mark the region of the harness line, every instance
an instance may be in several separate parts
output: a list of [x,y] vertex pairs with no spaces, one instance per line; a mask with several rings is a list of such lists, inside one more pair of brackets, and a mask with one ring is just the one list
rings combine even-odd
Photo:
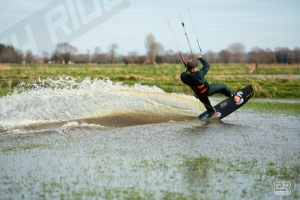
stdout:
[[181,20],[181,23],[183,27],[187,40],[189,45],[192,57],[193,59],[194,57],[191,46],[189,41],[188,36],[185,29],[183,18],[181,12],[178,13]]
[[189,14],[192,24],[197,40],[197,42],[200,52],[200,54],[203,55],[204,54],[202,50],[201,46],[199,42],[199,40],[197,36],[196,31],[194,26],[193,21],[191,17],[191,15],[189,9],[187,8]]
[[168,18],[167,21],[169,25],[171,31],[175,41],[179,51],[179,53],[181,57],[181,59],[185,67],[186,67],[186,63],[181,51],[180,50],[179,46],[176,39],[170,24]]

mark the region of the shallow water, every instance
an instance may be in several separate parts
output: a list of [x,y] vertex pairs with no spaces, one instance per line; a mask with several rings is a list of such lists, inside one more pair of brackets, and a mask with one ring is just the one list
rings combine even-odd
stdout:
[[[222,120],[198,121],[197,116],[203,109],[195,99],[184,95],[166,94],[158,88],[152,88],[143,86],[127,87],[106,82],[87,81],[86,85],[71,89],[63,88],[60,92],[56,89],[51,91],[47,89],[36,89],[10,97],[0,99],[5,115],[0,118],[1,131],[0,140],[0,197],[4,199],[55,199],[59,198],[74,199],[120,199],[129,198],[164,199],[185,198],[194,199],[282,199],[283,196],[274,196],[274,181],[291,181],[291,194],[284,198],[289,199],[298,199],[300,195],[299,175],[300,171],[300,133],[299,116],[284,114],[253,113],[253,111],[242,108]],[[60,107],[68,110],[69,115],[61,116],[64,111]],[[25,121],[20,115],[29,117]],[[10,102],[3,107],[3,102]],[[24,99],[25,105],[19,100]],[[47,114],[43,113],[40,109],[44,110]]]

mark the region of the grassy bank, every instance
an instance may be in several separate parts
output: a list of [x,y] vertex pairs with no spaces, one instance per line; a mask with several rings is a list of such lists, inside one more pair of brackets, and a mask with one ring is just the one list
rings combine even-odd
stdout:
[[246,109],[248,109],[256,113],[267,113],[276,115],[281,114],[292,115],[299,116],[300,114],[300,105],[298,100],[295,102],[289,103],[285,101],[266,101],[263,99],[257,99],[255,100],[250,101],[243,107]]
[[[21,83],[33,83],[39,77],[43,79],[50,78],[57,79],[59,75],[67,75],[77,79],[78,82],[82,81],[85,77],[89,77],[102,79],[107,77],[114,81],[119,81],[129,85],[139,83],[152,86],[155,85],[168,92],[184,93],[191,94],[188,87],[181,83],[180,78],[180,73],[186,69],[181,65],[176,64],[156,65],[87,65],[36,65],[34,64],[22,65],[0,64],[1,81],[0,90],[0,96],[4,96],[13,91],[14,87]],[[210,83],[215,82],[223,82],[236,91],[248,84],[252,84],[256,91],[255,97],[282,98],[300,98],[300,92],[299,88],[300,84],[300,79],[288,78],[288,75],[300,75],[300,64],[290,65],[282,65],[278,64],[266,65],[259,65],[258,72],[254,74],[249,74],[255,65],[251,64],[212,64],[209,72],[207,75],[207,79]],[[249,77],[239,77],[236,75],[287,75],[287,78],[275,78],[257,77],[253,76]],[[222,75],[230,75],[230,77],[222,77]]]

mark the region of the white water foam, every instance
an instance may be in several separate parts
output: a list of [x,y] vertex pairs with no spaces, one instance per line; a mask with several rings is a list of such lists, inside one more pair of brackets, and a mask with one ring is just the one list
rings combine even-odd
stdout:
[[0,98],[0,129],[6,130],[22,126],[33,126],[43,123],[64,122],[68,122],[80,119],[97,118],[132,113],[149,113],[153,115],[164,115],[197,116],[200,112],[204,110],[199,101],[193,97],[179,94],[170,94],[166,93],[161,89],[155,86],[152,87],[139,84],[132,86],[125,85],[119,82],[115,83],[108,79],[101,80],[97,79],[85,78],[81,83],[76,83],[75,78],[64,76],[57,80],[53,80],[49,78],[45,80],[39,79],[34,83],[29,85],[22,84],[17,88],[13,94]]

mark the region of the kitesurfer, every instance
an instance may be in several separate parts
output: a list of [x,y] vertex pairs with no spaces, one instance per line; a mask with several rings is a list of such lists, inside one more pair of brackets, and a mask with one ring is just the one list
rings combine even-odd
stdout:
[[[221,113],[214,109],[210,102],[208,96],[211,96],[217,93],[220,93],[228,97],[232,97],[237,104],[240,101],[241,97],[240,95],[236,95],[230,88],[223,83],[213,83],[209,84],[205,78],[205,74],[206,75],[210,68],[210,64],[199,54],[196,58],[186,63],[187,70],[183,72],[180,77],[182,82],[187,85],[191,88],[196,98],[197,98],[203,103],[209,114],[204,118],[219,118],[221,115]],[[202,64],[202,67],[199,71],[198,69],[199,60]]]

